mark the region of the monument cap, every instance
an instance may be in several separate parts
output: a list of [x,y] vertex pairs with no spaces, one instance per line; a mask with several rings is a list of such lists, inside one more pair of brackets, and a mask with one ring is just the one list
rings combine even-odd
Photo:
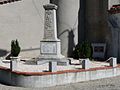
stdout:
[[50,10],[57,9],[57,5],[53,4],[45,4],[47,5],[43,5],[44,9],[46,10]]

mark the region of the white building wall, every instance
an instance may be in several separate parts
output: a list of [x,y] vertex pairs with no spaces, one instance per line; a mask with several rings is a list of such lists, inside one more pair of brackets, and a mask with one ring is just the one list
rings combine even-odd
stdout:
[[110,9],[113,5],[117,4],[120,4],[120,0],[109,0],[109,2],[108,6],[109,4],[108,9]]
[[[0,6],[0,50],[1,48],[0,52],[1,54],[2,53],[2,50],[10,51],[11,40],[18,39],[19,42],[22,49],[21,55],[24,57],[34,57],[38,56],[40,51],[39,49],[40,45],[40,41],[43,37],[44,29],[44,10],[43,5],[49,3],[49,0],[20,0],[22,1],[18,1],[5,4],[1,5]],[[0,54],[1,56],[3,55]]]
[[72,53],[73,49],[78,42],[78,20],[79,18],[78,13],[79,15],[80,0],[51,0],[51,2],[56,4],[58,5],[57,16],[58,32],[58,38],[60,38],[61,42],[61,47],[62,51],[61,49],[63,55],[67,56],[65,57],[72,56]]

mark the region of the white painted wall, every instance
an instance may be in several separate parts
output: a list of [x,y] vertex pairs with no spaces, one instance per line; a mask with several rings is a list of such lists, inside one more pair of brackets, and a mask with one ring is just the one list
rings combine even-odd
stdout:
[[109,0],[109,2],[108,6],[109,4],[108,9],[110,9],[113,5],[117,4],[120,4],[120,0]]
[[58,38],[60,38],[61,42],[61,47],[62,51],[61,49],[63,55],[67,56],[65,57],[70,56],[72,56],[72,52],[74,47],[78,42],[78,19],[79,9],[80,3],[79,1],[81,0],[51,0],[52,2],[57,4],[58,5],[57,16],[58,32]]
[[[0,49],[4,49],[8,51],[10,50],[10,48],[11,40],[16,39],[18,39],[20,43],[22,50],[26,50],[27,51],[22,51],[21,55],[24,57],[25,56],[30,57],[28,56],[34,57],[38,55],[39,55],[40,50],[39,49],[40,45],[40,41],[43,37],[44,23],[44,10],[43,5],[49,3],[49,0],[20,0],[22,1],[18,1],[2,5],[0,5]],[[32,49],[38,49],[36,50],[30,50]],[[33,52],[29,52],[29,50],[31,51]]]
[[[49,3],[49,0],[21,0],[21,1],[9,3],[8,4],[0,5],[0,49],[10,51],[10,44],[11,40],[16,39],[18,39],[20,43],[20,45],[23,51],[21,52],[21,56],[26,57],[35,57],[39,55],[40,51],[39,49],[40,45],[40,40],[42,40],[44,31],[44,13],[43,4],[45,4]],[[74,37],[74,44],[77,44],[77,37],[78,39],[77,32],[77,20],[79,8],[79,4],[80,4],[79,0],[56,0],[58,3],[58,24],[58,34],[64,33],[61,37],[59,36],[62,42],[62,52],[67,56],[66,54],[68,53],[68,44],[69,46],[68,37],[69,37],[68,32],[63,32],[69,30],[69,32],[73,29],[74,29],[74,33],[73,31]],[[120,0],[109,0],[109,7],[110,7],[115,4],[119,4],[120,2]],[[93,5],[93,4],[94,3],[90,4]]]

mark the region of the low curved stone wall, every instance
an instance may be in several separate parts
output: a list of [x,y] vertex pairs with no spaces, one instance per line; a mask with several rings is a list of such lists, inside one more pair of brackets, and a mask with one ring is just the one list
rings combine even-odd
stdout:
[[0,67],[0,82],[6,84],[18,86],[27,87],[47,87],[59,85],[63,85],[66,84],[79,82],[84,81],[94,80],[104,78],[112,77],[120,75],[120,65],[114,68],[109,66],[110,67],[105,67],[95,68],[84,70],[86,69],[73,70],[69,70],[54,72],[24,72],[12,71],[9,69],[2,67]]

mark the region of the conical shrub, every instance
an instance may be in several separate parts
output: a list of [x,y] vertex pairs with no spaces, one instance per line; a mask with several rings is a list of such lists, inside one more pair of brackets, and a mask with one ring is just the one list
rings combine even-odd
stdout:
[[19,54],[21,49],[19,45],[19,42],[17,40],[16,38],[16,40],[12,40],[11,43],[11,56],[17,57]]
[[90,43],[86,41],[82,42],[81,44],[77,44],[74,51],[73,52],[73,58],[76,59],[83,58],[87,58],[91,59],[92,57],[92,47]]

